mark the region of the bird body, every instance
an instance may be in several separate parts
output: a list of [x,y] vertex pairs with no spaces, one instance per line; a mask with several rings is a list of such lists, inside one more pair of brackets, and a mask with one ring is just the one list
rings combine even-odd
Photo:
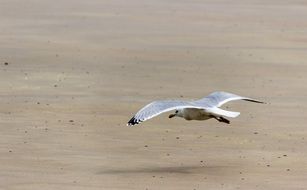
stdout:
[[[182,108],[184,109],[179,109],[179,113],[181,114],[177,114],[177,117],[181,117],[187,120],[206,120],[211,118],[213,117],[210,117],[211,114],[205,110],[204,109],[188,108]],[[171,114],[170,116],[172,116]]]
[[177,117],[181,117],[187,120],[205,120],[213,118],[221,122],[228,123],[229,125],[230,121],[223,117],[227,117],[234,118],[236,117],[241,113],[237,112],[228,111],[218,108],[227,102],[235,100],[243,100],[258,103],[265,103],[260,101],[253,99],[236,95],[231,93],[223,92],[215,92],[210,94],[210,95],[199,100],[193,101],[168,100],[155,101],[147,105],[135,114],[128,122],[127,126],[132,126],[154,117],[165,112],[176,110],[174,114],[170,114],[169,118]]

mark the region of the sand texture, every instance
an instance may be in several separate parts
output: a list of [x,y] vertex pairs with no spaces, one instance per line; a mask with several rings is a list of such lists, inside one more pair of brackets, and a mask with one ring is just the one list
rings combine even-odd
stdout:
[[[102,190],[189,190],[218,189],[231,190],[235,189],[250,190],[307,190],[307,4],[305,0],[193,0],[189,1],[177,0],[116,0],[112,1],[96,0],[87,1],[73,0],[54,1],[48,0],[0,0],[0,189],[7,190]],[[187,121],[179,118],[169,119],[167,113],[134,127],[127,127],[126,123],[141,107],[154,100],[165,99],[199,99],[218,89],[265,101],[265,105],[241,101],[231,102],[223,107],[241,113],[240,117],[232,119],[230,126],[213,120],[203,121]]]

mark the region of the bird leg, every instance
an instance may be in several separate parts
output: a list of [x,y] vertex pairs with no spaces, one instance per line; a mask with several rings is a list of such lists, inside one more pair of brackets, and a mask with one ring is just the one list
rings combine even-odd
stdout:
[[221,122],[225,123],[230,124],[230,121],[223,117],[211,116],[214,118],[220,122]]

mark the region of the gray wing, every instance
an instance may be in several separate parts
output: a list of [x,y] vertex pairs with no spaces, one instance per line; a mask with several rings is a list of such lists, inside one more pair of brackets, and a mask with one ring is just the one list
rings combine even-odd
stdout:
[[202,105],[206,107],[219,107],[226,103],[230,101],[239,100],[243,100],[258,103],[265,103],[258,100],[252,99],[253,98],[244,97],[234,94],[226,92],[214,92],[202,99],[193,102],[198,105]]
[[133,116],[128,122],[127,126],[131,126],[135,125],[152,118],[162,113],[177,109],[188,108],[194,108],[203,109],[203,108],[199,106],[195,106],[193,103],[185,101],[173,100],[166,100],[164,101],[155,101],[149,104],[144,107]]

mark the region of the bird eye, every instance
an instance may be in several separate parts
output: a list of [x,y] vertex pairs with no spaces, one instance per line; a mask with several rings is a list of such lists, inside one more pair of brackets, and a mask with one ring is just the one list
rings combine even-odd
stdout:
[[176,110],[175,113],[178,113],[178,110]]

